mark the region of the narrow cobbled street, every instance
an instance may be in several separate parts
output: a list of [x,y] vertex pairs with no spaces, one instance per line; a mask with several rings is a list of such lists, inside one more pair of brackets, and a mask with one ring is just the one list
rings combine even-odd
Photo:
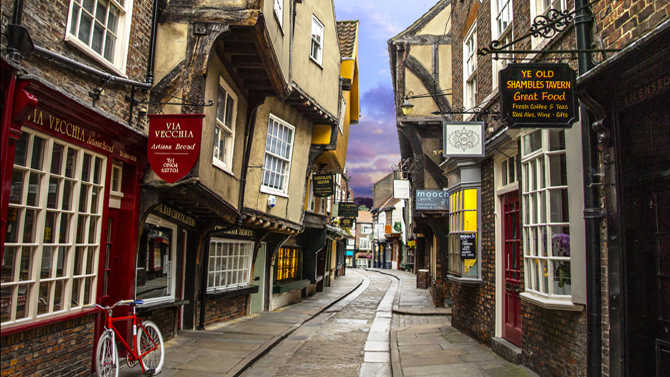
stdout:
[[[331,376],[335,377],[402,376],[537,376],[523,366],[513,365],[494,354],[491,350],[451,327],[449,309],[435,308],[427,290],[417,289],[415,275],[401,271],[350,269],[330,287],[308,299],[273,312],[268,312],[217,325],[208,326],[205,331],[183,331],[175,338],[166,343],[166,361],[161,376],[237,376],[252,377]],[[119,373],[121,377],[137,376],[140,369],[123,367]]]

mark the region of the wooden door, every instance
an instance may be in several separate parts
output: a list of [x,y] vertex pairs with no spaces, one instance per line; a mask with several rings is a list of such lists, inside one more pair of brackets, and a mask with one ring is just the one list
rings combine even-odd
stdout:
[[503,210],[503,221],[502,232],[504,263],[504,288],[505,286],[503,315],[504,319],[503,337],[517,346],[521,346],[522,329],[521,324],[521,304],[519,295],[521,291],[521,281],[522,277],[521,272],[521,253],[519,217],[519,201],[518,192],[513,192],[503,196],[502,200]]

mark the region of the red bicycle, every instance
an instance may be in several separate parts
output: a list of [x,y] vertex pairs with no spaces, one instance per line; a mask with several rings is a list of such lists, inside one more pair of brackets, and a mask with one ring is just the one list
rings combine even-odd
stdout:
[[[98,341],[96,349],[96,369],[99,377],[118,377],[118,360],[117,337],[122,346],[127,350],[126,363],[131,368],[140,363],[144,375],[155,375],[161,371],[164,361],[164,348],[163,339],[159,329],[152,321],[143,321],[135,315],[136,306],[143,304],[143,300],[122,300],[111,306],[103,306],[96,304],[91,304],[83,307],[96,307],[102,310],[105,315],[105,329]],[[133,337],[130,347],[114,324],[121,321],[132,321]],[[133,312],[132,316],[119,317],[113,318],[113,309],[120,305],[130,305]]]

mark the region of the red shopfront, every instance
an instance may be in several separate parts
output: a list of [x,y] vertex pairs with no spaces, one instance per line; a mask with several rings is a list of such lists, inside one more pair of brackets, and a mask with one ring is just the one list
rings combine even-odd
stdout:
[[[90,373],[91,352],[97,311],[83,310],[81,306],[95,302],[109,303],[134,297],[135,255],[138,230],[139,185],[147,158],[138,152],[146,150],[146,135],[116,121],[37,78],[19,79],[7,74],[3,79],[4,100],[2,124],[2,260],[1,283],[2,297],[0,303],[3,368],[7,359],[18,360],[17,368],[33,365],[32,373],[41,369],[64,370],[81,369],[83,374]],[[51,347],[47,356],[34,357],[41,348]],[[4,348],[18,343],[25,343],[7,353]],[[79,346],[66,342],[62,344],[61,339],[74,340]],[[45,336],[55,344],[39,341]],[[32,360],[27,365],[21,360]]]

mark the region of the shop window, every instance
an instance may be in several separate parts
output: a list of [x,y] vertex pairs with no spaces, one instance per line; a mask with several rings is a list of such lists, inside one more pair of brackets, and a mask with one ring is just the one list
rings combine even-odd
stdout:
[[250,285],[250,275],[253,252],[253,242],[245,241],[233,241],[213,238],[210,243],[208,273],[208,290],[213,292],[217,291],[242,288]]
[[501,168],[500,172],[501,178],[501,185],[506,186],[517,182],[516,163],[516,159],[514,155],[505,159],[501,163]]
[[213,164],[223,169],[232,174],[232,164],[234,141],[237,97],[221,77],[220,79],[217,98],[217,110],[213,151]]
[[0,304],[1,322],[3,326],[10,324],[28,322],[80,310],[82,305],[95,302],[101,237],[102,207],[105,189],[104,185],[107,159],[78,147],[56,140],[28,129],[24,129],[16,148],[9,198],[9,204],[0,283],[1,291]]
[[270,114],[268,125],[268,131],[266,141],[261,190],[265,193],[287,195],[292,152],[293,150],[294,132],[295,128],[291,125]]
[[464,98],[464,105],[467,109],[477,106],[477,34],[476,30],[477,24],[474,23],[467,35],[463,44],[463,62]]
[[279,284],[296,280],[300,277],[298,276],[299,260],[299,249],[291,247],[281,247],[276,258],[275,271],[275,282]]
[[133,0],[70,0],[70,13],[65,40],[77,47],[85,53],[112,70],[121,75],[125,75],[126,58],[128,49],[128,38],[130,30],[130,17],[132,13],[127,11],[133,9]]
[[312,21],[311,42],[310,58],[315,62],[320,65],[322,64],[323,42],[324,29],[324,25],[319,21],[317,17],[313,15]]
[[479,245],[478,223],[479,221],[478,204],[479,198],[479,189],[475,188],[470,188],[466,189],[461,189],[450,193],[449,232],[449,239],[448,243],[449,247],[449,272],[457,277],[479,279],[480,275],[480,263],[481,251]]
[[141,299],[149,302],[171,300],[175,298],[175,283],[177,240],[177,226],[154,215],[149,215],[140,239],[140,245],[137,257],[136,272],[136,299]]
[[564,299],[569,302],[572,287],[571,268],[571,248],[577,246],[570,242],[570,223],[568,203],[568,174],[566,166],[566,151],[564,130],[538,130],[522,138],[522,177],[523,243],[526,292],[542,299]]

